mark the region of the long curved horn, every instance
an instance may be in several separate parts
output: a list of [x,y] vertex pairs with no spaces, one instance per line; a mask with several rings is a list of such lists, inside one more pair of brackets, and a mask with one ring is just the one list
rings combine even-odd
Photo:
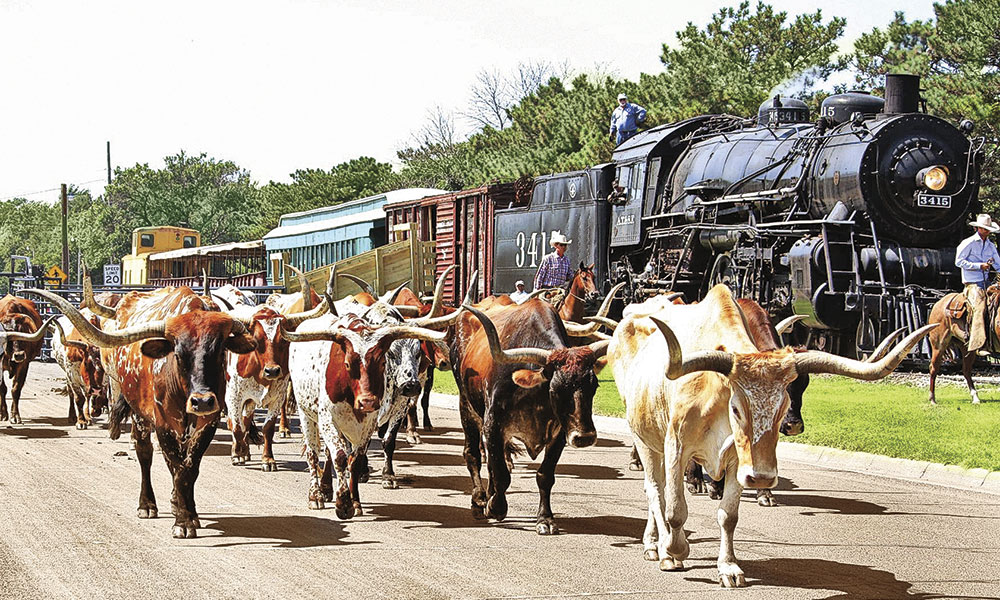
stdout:
[[497,331],[492,321],[482,312],[464,304],[463,308],[473,313],[480,321],[487,339],[494,362],[498,364],[511,363],[530,363],[543,366],[547,363],[550,351],[538,348],[519,348],[508,350],[502,349]]
[[607,352],[611,340],[610,336],[598,332],[594,335],[604,337],[601,339],[588,345],[588,346],[594,353],[597,358],[604,356]]
[[324,298],[318,306],[312,310],[296,313],[287,314],[284,318],[284,322],[286,326],[293,329],[306,320],[320,316],[329,311],[329,298],[325,295]]
[[206,269],[203,268],[202,271],[202,296],[210,296],[210,290],[209,277]]
[[428,317],[433,318],[439,316],[442,306],[442,301],[445,282],[448,277],[457,267],[457,265],[453,264],[446,269],[438,279],[435,286],[435,289],[430,312],[428,313]]
[[87,308],[96,314],[102,317],[112,319],[116,318],[116,309],[98,303],[94,298],[91,279],[89,273],[85,273],[83,283],[83,298],[82,307]]
[[414,306],[404,305],[393,305],[393,307],[402,317],[410,319],[420,317],[420,308]]
[[612,330],[616,329],[619,324],[619,322],[606,317],[590,316],[592,317],[584,317],[585,322],[586,321],[598,323]]
[[522,304],[527,301],[548,293],[555,292],[559,290],[559,288],[545,288],[537,290],[530,293],[529,295]]
[[781,321],[775,325],[775,330],[779,336],[783,334],[787,330],[792,327],[795,323],[802,320],[807,317],[804,315],[800,315],[796,314],[786,318]]
[[293,272],[297,277],[300,284],[300,292],[303,297],[303,308],[307,311],[312,309],[312,287],[304,273],[296,267],[286,264],[285,267]]
[[343,273],[345,274],[339,274],[338,276],[343,278],[348,279],[356,283],[361,289],[374,297],[378,297],[373,287],[368,283],[364,280],[352,274]]
[[671,292],[666,294],[665,295],[665,299],[668,301],[672,301],[675,299],[684,297],[684,293],[682,292]]
[[888,335],[884,339],[868,358],[864,362],[875,362],[882,359],[885,355],[894,340],[906,330],[905,326],[896,330]]
[[25,292],[41,296],[60,309],[67,318],[71,321],[83,338],[93,345],[105,348],[126,345],[142,340],[157,337],[161,337],[165,334],[166,322],[162,320],[132,327],[116,332],[106,332],[97,328],[84,317],[76,307],[58,295],[45,290],[35,289],[26,289]]
[[[7,339],[11,341],[38,342],[44,337],[47,330],[58,317],[60,315],[54,315],[46,319],[36,331],[30,334],[16,331],[10,331],[6,332]],[[32,290],[24,290],[28,291]]]
[[223,297],[215,294],[210,294],[209,297],[214,301],[219,301],[223,303],[228,311],[234,310],[234,306],[227,300]]
[[672,380],[697,371],[713,371],[727,376],[731,373],[733,365],[733,355],[727,352],[717,351],[705,351],[697,352],[684,359],[680,345],[675,335],[667,324],[655,317],[649,317],[658,328],[665,339],[669,350],[669,361],[666,371],[666,376]]
[[382,297],[378,298],[379,301],[392,305],[396,300],[398,296],[405,287],[412,281],[408,279],[401,284],[397,287],[389,292],[385,293]]
[[335,285],[336,279],[337,263],[333,263],[330,268],[328,279],[326,287],[326,294],[329,298],[332,307],[335,296]]
[[473,297],[476,295],[475,292],[477,288],[478,280],[478,270],[475,270],[473,273],[468,286],[467,292],[463,300],[462,304],[467,306],[473,304]]
[[940,325],[935,323],[923,326],[907,336],[892,348],[883,359],[873,362],[863,362],[817,351],[810,351],[798,354],[794,356],[797,373],[832,373],[863,380],[875,380],[883,378],[893,371],[917,343],[932,330]]
[[375,344],[386,346],[393,341],[404,338],[413,339],[430,342],[441,342],[445,341],[447,334],[443,332],[434,331],[426,328],[412,326],[407,324],[384,326],[377,330]]
[[89,347],[87,343],[77,340],[68,340],[63,328],[57,318],[52,324],[58,331],[61,342],[65,347],[74,347],[86,351]]
[[[585,337],[591,335],[600,329],[601,323],[596,322],[585,325],[572,324],[572,322],[562,321],[566,329],[568,334],[575,337]],[[622,282],[612,288],[604,300],[596,316],[602,318],[606,317],[614,297],[619,290],[626,284]]]
[[349,342],[356,348],[360,349],[363,345],[363,340],[357,333],[346,328],[334,326],[328,329],[306,332],[301,332],[289,331],[286,327],[285,323],[281,323],[281,335],[290,342],[331,341],[339,343]]

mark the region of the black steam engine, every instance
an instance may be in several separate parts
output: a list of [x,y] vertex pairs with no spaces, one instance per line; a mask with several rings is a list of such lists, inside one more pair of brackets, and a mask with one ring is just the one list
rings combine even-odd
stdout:
[[978,190],[982,140],[971,139],[973,124],[966,120],[957,126],[920,111],[918,76],[888,75],[885,100],[863,93],[837,94],[824,100],[819,120],[811,122],[806,105],[798,100],[778,97],[763,104],[755,121],[727,115],[703,116],[650,129],[621,144],[614,153],[614,184],[606,260],[609,282],[626,281],[631,302],[661,290],[683,291],[689,300],[699,299],[715,283],[728,283],[738,296],[756,299],[776,318],[796,313],[807,316],[797,331],[799,342],[849,355],[872,349],[876,341],[896,328],[924,323],[929,304],[944,291],[960,289],[960,275],[954,264],[954,249],[963,237],[973,234],[966,221],[980,209]]

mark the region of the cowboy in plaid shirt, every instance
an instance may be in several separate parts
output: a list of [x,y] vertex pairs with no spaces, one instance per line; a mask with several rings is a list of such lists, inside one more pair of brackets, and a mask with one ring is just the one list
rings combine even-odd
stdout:
[[550,243],[555,251],[544,256],[539,267],[533,282],[533,289],[537,290],[547,288],[563,286],[573,277],[569,259],[565,254],[567,247],[572,241],[568,239],[558,231],[553,231]]

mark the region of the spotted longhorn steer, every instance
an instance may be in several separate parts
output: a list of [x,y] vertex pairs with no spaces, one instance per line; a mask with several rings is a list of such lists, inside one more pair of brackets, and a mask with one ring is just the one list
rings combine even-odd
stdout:
[[105,322],[103,331],[94,327],[76,308],[57,295],[43,290],[30,290],[35,294],[45,297],[63,312],[87,341],[102,348],[102,360],[111,380],[113,397],[122,396],[133,416],[133,436],[142,477],[137,517],[156,518],[158,511],[150,479],[153,450],[150,435],[155,430],[161,451],[173,478],[172,508],[175,519],[171,534],[176,538],[194,538],[200,525],[194,498],[194,486],[199,472],[201,460],[215,433],[225,387],[225,351],[244,353],[254,350],[255,342],[242,323],[223,313],[205,310],[205,302],[190,289],[168,287],[149,292],[130,292],[113,311],[115,317]]
[[[67,317],[63,316],[54,321],[59,334],[51,339],[51,354],[55,361],[65,371],[69,404],[68,423],[79,429],[87,429],[93,418],[101,414],[108,403],[106,380],[99,348],[85,342]],[[101,328],[100,318],[85,308],[81,313],[97,328]]]
[[[10,420],[10,424],[20,424],[19,402],[30,362],[36,358],[41,350],[43,333],[42,320],[33,301],[8,295],[0,299],[0,328],[7,333],[6,337],[0,340],[4,347],[0,357],[0,414],[0,420]],[[8,374],[11,381],[11,406],[9,414],[6,399],[7,387],[4,377],[4,373]],[[42,335],[33,335],[41,331]]]
[[[451,361],[460,396],[460,416],[465,436],[464,455],[473,486],[471,502],[474,517],[504,520],[508,511],[506,494],[511,482],[509,460],[517,439],[534,460],[543,450],[545,454],[536,474],[540,500],[536,518],[536,533],[546,535],[558,532],[549,501],[557,463],[566,444],[579,448],[591,446],[596,442],[597,434],[592,418],[592,401],[598,385],[596,373],[604,366],[603,356],[609,341],[600,341],[584,346],[572,347],[559,315],[550,305],[535,298],[519,305],[490,298],[468,309],[470,313],[460,318],[450,335]],[[484,447],[489,478],[488,487],[484,486],[480,476]]]
[[335,504],[337,516],[343,520],[362,514],[358,485],[362,472],[367,473],[366,448],[378,425],[397,417],[405,408],[411,397],[419,393],[418,369],[421,354],[419,340],[443,341],[445,334],[426,328],[446,325],[428,319],[414,324],[404,324],[402,316],[390,305],[381,301],[370,307],[357,304],[340,316],[344,305],[338,301],[333,312],[303,323],[296,332],[283,331],[292,343],[289,360],[292,383],[307,449],[306,456],[310,471],[309,508],[320,509],[333,497],[332,489],[324,489],[319,466],[320,437],[331,453],[339,481]]
[[260,468],[265,472],[278,470],[272,448],[276,417],[284,406],[289,379],[289,341],[281,334],[284,329],[294,331],[299,324],[326,311],[327,305],[325,301],[312,311],[284,315],[267,306],[261,307],[238,305],[228,312],[233,318],[242,322],[255,342],[254,351],[242,354],[230,353],[227,363],[226,375],[227,383],[225,398],[233,440],[231,458],[234,465],[244,465],[250,458],[249,441],[260,443],[253,419],[255,409],[260,408],[269,411],[263,427],[263,446]]
[[935,326],[926,326],[907,336],[880,361],[865,363],[815,351],[800,351],[788,348],[760,352],[754,344],[728,288],[719,284],[697,305],[662,305],[653,313],[640,311],[625,317],[615,330],[608,353],[618,387],[626,405],[626,415],[644,465],[649,517],[643,537],[645,559],[658,560],[662,570],[681,569],[690,549],[683,526],[688,516],[684,490],[684,468],[694,458],[715,480],[725,475],[725,488],[718,514],[721,536],[718,570],[719,582],[726,587],[745,586],[745,579],[733,552],[733,536],[738,517],[739,498],[744,488],[772,488],[778,480],[776,450],[778,430],[789,405],[787,387],[799,374],[834,373],[865,380],[876,380],[889,374],[917,342]]

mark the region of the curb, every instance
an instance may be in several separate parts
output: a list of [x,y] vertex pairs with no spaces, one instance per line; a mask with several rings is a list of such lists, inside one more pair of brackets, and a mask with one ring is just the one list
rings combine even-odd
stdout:
[[[834,448],[782,441],[778,443],[778,459],[819,466],[827,469],[847,471],[888,478],[1000,495],[1000,471],[989,471],[981,468],[967,469],[957,466],[884,456],[869,453],[849,451]],[[621,436],[631,436],[631,431],[624,418],[593,415],[594,424],[600,433]],[[453,410],[458,410],[458,396],[432,392],[430,402],[432,406]]]

